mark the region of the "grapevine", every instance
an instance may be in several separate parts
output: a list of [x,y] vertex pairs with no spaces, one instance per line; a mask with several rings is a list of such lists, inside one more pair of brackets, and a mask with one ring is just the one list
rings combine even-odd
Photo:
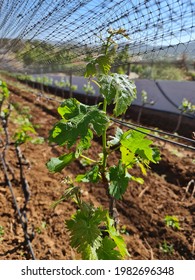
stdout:
[[[75,202],[78,210],[70,219],[65,221],[66,226],[70,234],[70,240],[71,246],[77,250],[81,255],[83,259],[125,259],[129,254],[126,245],[118,229],[118,223],[117,200],[122,199],[128,187],[130,181],[135,181],[140,184],[144,183],[143,178],[132,176],[131,169],[137,165],[145,176],[150,162],[157,163],[160,159],[159,151],[153,144],[152,140],[148,139],[145,135],[150,131],[145,129],[124,131],[118,127],[114,136],[109,136],[108,132],[113,123],[107,112],[108,106],[113,106],[112,116],[118,117],[125,113],[128,108],[136,97],[136,88],[134,83],[125,75],[111,72],[111,66],[117,51],[117,45],[115,38],[123,37],[128,38],[125,30],[121,28],[117,30],[108,30],[108,36],[104,41],[101,37],[102,45],[101,52],[95,57],[90,60],[86,66],[85,76],[96,83],[100,87],[100,92],[103,98],[103,104],[99,104],[91,106],[86,105],[73,98],[67,99],[58,107],[58,112],[61,118],[52,128],[49,135],[49,141],[55,143],[60,146],[65,146],[71,151],[56,158],[51,158],[47,163],[47,168],[52,172],[60,172],[75,160],[80,160],[84,159],[89,163],[90,169],[84,174],[77,174],[76,178],[68,183],[68,186],[61,198],[54,204],[55,206],[64,199],[72,198]],[[83,201],[80,188],[77,186],[79,182],[93,183],[94,185],[102,182],[106,191],[109,203],[109,210],[103,209],[102,206],[97,207],[87,202]],[[96,160],[90,158],[87,153],[91,146],[94,136],[101,138],[102,152],[100,156],[96,155]],[[108,160],[111,155],[117,152],[121,153],[117,164],[109,167]]]

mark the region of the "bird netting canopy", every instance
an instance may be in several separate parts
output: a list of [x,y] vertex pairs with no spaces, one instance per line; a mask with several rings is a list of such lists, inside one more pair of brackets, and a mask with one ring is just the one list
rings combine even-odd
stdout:
[[68,67],[72,67],[76,65],[78,68],[82,66],[88,56],[94,52],[97,53],[100,46],[100,36],[103,40],[107,35],[107,30],[110,28],[114,29],[123,28],[128,32],[129,40],[118,38],[119,50],[126,50],[130,57],[131,61],[149,61],[168,59],[173,61],[185,54],[189,60],[193,61],[195,57],[195,0],[189,0],[105,0],[86,0],[82,1],[66,0],[1,0],[0,5],[0,68],[8,69],[12,71],[31,72],[38,72],[59,71]]

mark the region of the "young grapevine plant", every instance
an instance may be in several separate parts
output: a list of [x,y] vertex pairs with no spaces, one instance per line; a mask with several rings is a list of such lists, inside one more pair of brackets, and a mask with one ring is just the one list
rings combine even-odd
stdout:
[[[112,124],[107,110],[109,105],[113,105],[113,115],[117,117],[123,114],[131,104],[136,97],[136,88],[134,83],[130,81],[128,76],[111,72],[111,67],[114,57],[117,53],[117,45],[114,39],[120,36],[128,37],[124,29],[108,30],[108,37],[103,41],[100,54],[93,58],[86,66],[86,71],[85,76],[91,79],[95,78],[94,82],[99,86],[101,94],[103,98],[103,103],[97,105],[89,106],[81,103],[73,98],[65,100],[58,108],[58,112],[61,118],[54,126],[50,132],[49,138],[50,142],[56,143],[60,146],[66,145],[71,151],[56,158],[51,158],[46,165],[50,172],[59,172],[76,159],[83,159],[89,163],[90,169],[84,174],[78,174],[73,182],[71,181],[64,194],[58,201],[54,203],[55,206],[64,199],[73,198],[77,205],[77,211],[70,219],[65,222],[70,234],[70,240],[71,246],[77,250],[81,255],[83,259],[124,259],[129,254],[125,243],[117,228],[118,217],[116,209],[116,201],[122,198],[131,180],[143,184],[144,180],[142,178],[131,175],[131,169],[135,166],[139,166],[143,174],[145,175],[150,162],[156,163],[160,158],[157,148],[153,148],[153,142],[146,137],[148,130],[140,129],[140,132],[132,130],[123,132],[121,128],[117,128],[114,136],[108,136],[108,129]],[[104,210],[101,206],[97,208],[91,204],[87,203],[82,200],[80,188],[76,185],[80,182],[89,182],[95,184],[102,182],[107,193],[109,204],[109,210]],[[87,153],[91,146],[94,135],[101,137],[102,149],[101,157],[97,153],[96,160],[90,158]],[[111,154],[117,151],[121,154],[117,164],[111,166],[108,165],[108,160]]]

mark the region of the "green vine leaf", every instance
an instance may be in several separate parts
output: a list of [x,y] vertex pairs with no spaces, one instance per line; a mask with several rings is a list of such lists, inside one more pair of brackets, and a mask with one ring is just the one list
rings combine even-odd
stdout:
[[115,136],[110,136],[111,140],[109,141],[107,141],[107,145],[112,147],[113,146],[117,145],[119,144],[123,134],[122,128],[121,130],[118,126],[116,129],[116,131]]
[[99,110],[97,106],[90,106],[83,104],[79,102],[76,99],[72,98],[71,99],[65,100],[62,105],[58,108],[58,112],[59,112],[63,119],[56,123],[54,127],[50,132],[49,141],[54,142],[62,146],[63,145],[67,144],[68,148],[75,144],[78,138],[84,139],[89,132],[88,131],[89,128],[93,129],[98,136],[101,136],[109,121],[105,113]]
[[96,58],[96,62],[98,65],[101,73],[102,73],[106,75],[107,75],[111,67],[111,59],[109,55],[101,54]]
[[36,132],[32,124],[28,118],[21,116],[20,116],[14,120],[14,122],[18,127],[13,137],[15,141],[15,145],[18,146],[28,141],[30,141],[34,138],[31,137],[36,134]]
[[99,169],[99,165],[94,165],[92,169],[84,174],[81,174],[76,177],[76,181],[79,182],[88,182],[97,183],[101,177],[100,171]]
[[82,255],[82,259],[87,260],[98,260],[99,258],[97,252],[97,251],[101,244],[102,240],[102,239],[99,235],[95,241],[94,240],[92,247],[91,245],[87,245],[85,249],[84,250],[83,249],[81,253]]
[[103,96],[106,100],[108,104],[112,104],[111,103],[115,104],[115,107],[113,112],[115,116],[118,116],[124,113],[131,104],[132,102],[136,97],[136,88],[135,84],[131,81],[127,75],[123,75],[115,73],[111,75],[101,75],[101,76],[98,82],[101,86],[100,91]]
[[107,215],[107,224],[108,230],[107,230],[109,234],[110,238],[112,238],[116,245],[120,253],[120,255],[124,258],[125,256],[129,256],[128,250],[127,250],[125,242],[121,235],[120,235],[114,226],[114,220],[110,218],[108,214]]
[[102,221],[106,221],[106,215],[107,211],[103,210],[100,208],[93,208],[92,206],[85,204],[83,204],[81,208],[74,214],[70,220],[66,220],[65,222],[67,227],[70,232],[70,242],[72,247],[77,249],[78,252],[82,254],[83,258],[86,259],[90,256],[94,256],[95,255],[95,251],[100,247],[102,239],[101,234],[102,236],[101,231],[99,227],[102,222]]
[[109,55],[103,54],[101,54],[97,56],[98,57],[92,59],[86,66],[85,77],[92,77],[98,74],[98,70],[101,72],[99,73],[105,74],[107,75],[110,70],[111,66],[111,57]]
[[60,114],[63,119],[68,120],[69,120],[79,115],[79,111],[80,107],[79,106],[81,103],[74,98],[72,98],[65,100],[58,108],[58,110],[57,108],[59,114]]
[[140,184],[144,184],[144,182],[143,178],[139,177],[136,177],[129,174],[131,180],[136,182]]
[[127,188],[129,180],[129,177],[125,167],[120,160],[118,165],[113,167],[110,167],[109,172],[109,192],[113,197],[117,199],[121,199]]
[[88,129],[86,136],[80,140],[80,141],[76,148],[76,152],[75,155],[77,159],[80,155],[81,155],[83,151],[89,149],[91,145],[91,141],[93,138],[93,133],[91,129]]
[[[146,135],[140,132],[132,130],[129,130],[123,134],[121,141],[121,145],[130,151],[130,155],[132,153],[135,155],[137,155],[144,160],[148,160],[153,162],[155,163],[156,161],[154,160],[159,159],[159,156],[157,156],[157,152],[156,148],[154,151],[150,144],[154,144],[153,143],[151,140],[146,138]],[[149,133],[149,130],[143,129],[139,129],[139,130],[144,132],[145,133]],[[124,161],[124,156],[123,158],[123,163]],[[125,163],[128,164],[129,164],[129,162]]]
[[56,158],[52,158],[48,161],[46,165],[49,171],[52,172],[56,173],[57,172],[61,172],[63,168],[64,168],[72,162],[75,158],[75,155],[72,151],[71,153],[62,155],[62,156]]
[[102,243],[100,247],[97,251],[98,259],[101,260],[119,260],[121,259],[121,255],[120,255],[119,251],[115,250],[116,246],[116,243],[111,239],[107,236],[105,236],[105,237],[102,241]]
[[121,146],[120,148],[121,156],[122,163],[126,165],[129,168],[133,167],[133,166],[135,163],[135,154],[132,152],[127,148],[125,146]]
[[97,71],[96,68],[96,62],[94,59],[92,60],[88,63],[87,63],[85,72],[84,76],[87,77],[91,77],[95,76]]
[[153,162],[158,163],[161,159],[160,152],[158,148],[157,147],[153,147],[152,149],[153,153],[152,155],[153,159]]

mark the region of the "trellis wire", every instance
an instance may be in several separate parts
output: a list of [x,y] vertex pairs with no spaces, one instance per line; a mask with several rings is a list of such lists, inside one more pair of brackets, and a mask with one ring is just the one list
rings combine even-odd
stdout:
[[[113,118],[110,119],[114,121],[114,122],[126,127],[127,127],[134,130],[151,137],[156,139],[159,140],[172,144],[179,146],[183,148],[184,148],[195,151],[195,147],[190,146],[185,144],[176,142],[153,134],[147,132],[139,129],[134,126],[135,125],[127,122],[126,122]],[[167,135],[174,137],[178,138],[182,138],[180,136],[178,137],[174,134],[171,135],[169,132]],[[185,141],[189,141],[195,143],[195,141],[191,139],[187,138],[185,138]],[[149,130],[151,129],[143,126],[142,126],[141,127]],[[159,130],[156,130],[156,131],[153,129],[152,131],[156,132],[159,133]],[[166,135],[165,131],[163,134],[165,134]]]

